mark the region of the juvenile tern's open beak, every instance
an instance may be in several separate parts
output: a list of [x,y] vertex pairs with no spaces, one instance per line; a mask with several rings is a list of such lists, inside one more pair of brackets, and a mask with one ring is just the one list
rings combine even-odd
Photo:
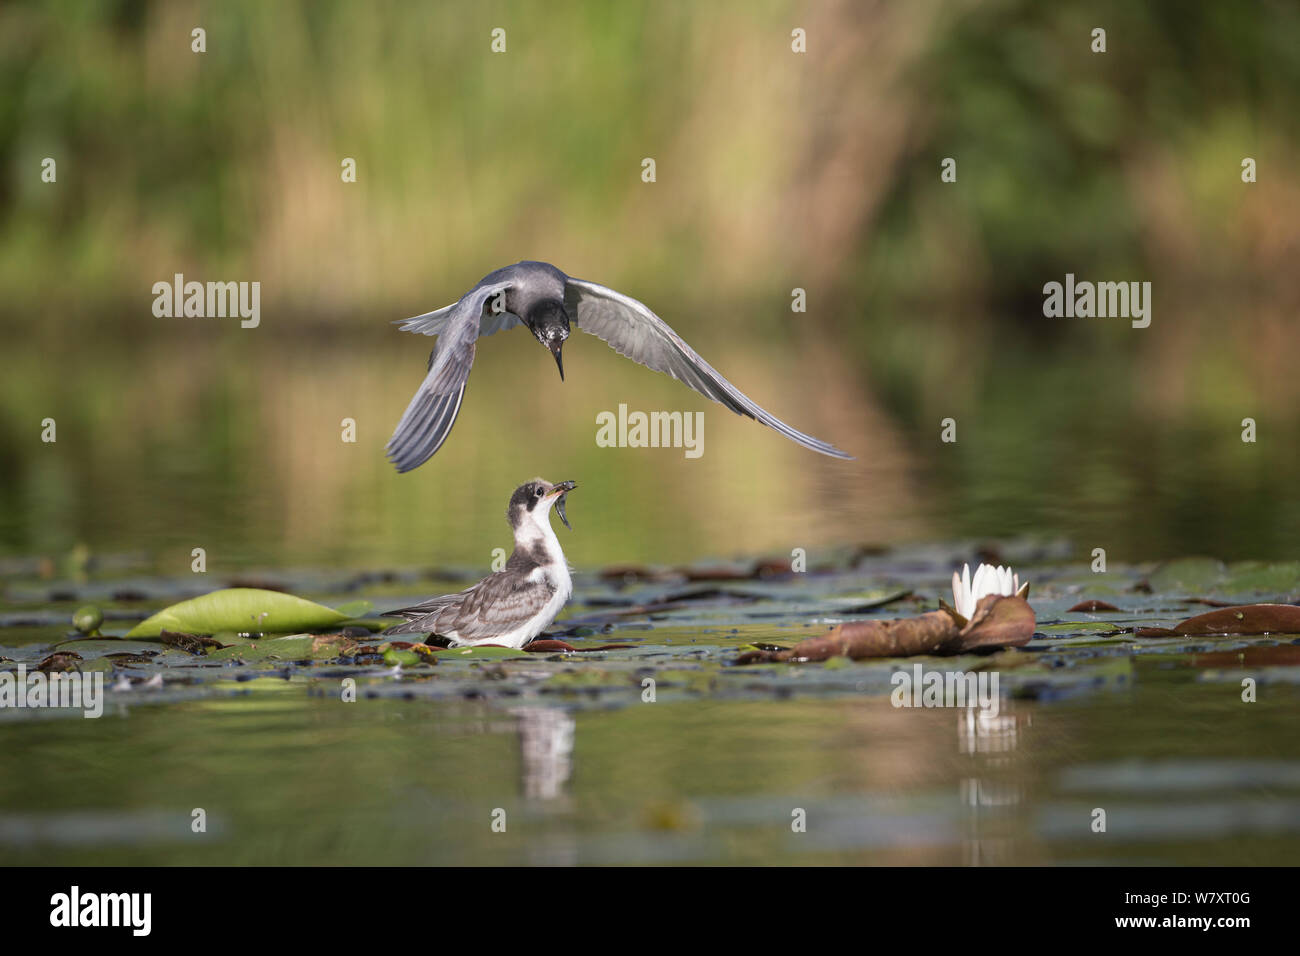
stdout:
[[555,484],[549,494],[555,498],[555,510],[561,519],[566,528],[572,530],[571,526],[568,521],[564,510],[565,500],[568,493],[577,487],[576,482],[572,481],[565,481]]

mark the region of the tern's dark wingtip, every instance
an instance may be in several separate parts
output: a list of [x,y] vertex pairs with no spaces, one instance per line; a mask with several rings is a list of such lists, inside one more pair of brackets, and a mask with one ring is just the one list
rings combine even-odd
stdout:
[[815,444],[804,444],[808,448],[826,456],[849,461],[856,460],[854,456],[849,454],[826,442],[819,441]]
[[391,463],[398,473],[406,473],[418,465],[413,465],[397,456],[390,450],[386,449],[385,457]]

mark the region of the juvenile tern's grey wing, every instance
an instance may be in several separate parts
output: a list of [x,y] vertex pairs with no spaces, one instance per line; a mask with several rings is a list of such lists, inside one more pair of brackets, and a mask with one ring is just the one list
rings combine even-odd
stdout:
[[384,612],[382,617],[401,617],[406,622],[387,628],[382,635],[435,633],[438,615],[461,600],[461,595],[443,595],[410,607]]
[[423,463],[439,449],[448,436],[462,403],[468,375],[472,366],[485,308],[490,308],[490,300],[510,286],[509,281],[478,286],[465,296],[439,319],[428,319],[439,324],[438,341],[431,355],[426,377],[410,402],[386,448],[387,456],[400,473],[409,471]]
[[670,327],[641,302],[607,287],[589,281],[568,278],[565,300],[579,328],[602,339],[619,353],[649,368],[672,376],[698,392],[739,414],[754,419],[807,448],[832,457],[851,459],[850,455],[821,440],[798,431],[758,406],[717,372]]
[[498,572],[458,594],[440,596],[407,608],[386,612],[384,616],[406,618],[405,622],[386,629],[384,635],[432,633],[467,641],[481,640],[504,634],[523,625],[534,616],[554,594],[554,590],[543,581],[535,581],[524,575],[508,572]]
[[527,576],[506,571],[490,575],[465,593],[465,600],[456,607],[455,612],[444,612],[438,623],[462,641],[482,640],[502,635],[524,625],[537,614],[554,594],[554,589],[543,580],[532,580]]

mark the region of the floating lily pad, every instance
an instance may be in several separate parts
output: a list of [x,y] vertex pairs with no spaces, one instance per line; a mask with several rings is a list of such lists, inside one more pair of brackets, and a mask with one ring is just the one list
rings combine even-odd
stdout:
[[451,660],[463,659],[468,660],[483,660],[498,659],[524,656],[524,652],[517,649],[484,645],[438,649],[435,653],[439,658]]
[[293,661],[298,660],[328,660],[353,654],[359,646],[354,640],[338,635],[299,635],[263,638],[249,643],[230,646],[208,652],[205,659],[210,661],[241,660],[247,663],[269,660]]
[[1251,591],[1267,593],[1271,595],[1294,594],[1300,591],[1300,561],[1270,563],[1262,562],[1240,562],[1229,566],[1222,590],[1233,592]]
[[1139,628],[1136,635],[1143,637],[1172,636],[1286,634],[1300,634],[1300,607],[1286,604],[1255,604],[1223,608],[1190,618],[1179,623],[1173,628]]
[[1121,609],[1107,602],[1095,599],[1089,599],[1078,603],[1067,609],[1070,612],[1116,612],[1121,610]]
[[1219,560],[1206,557],[1188,557],[1165,562],[1159,566],[1147,579],[1150,586],[1156,593],[1181,592],[1188,594],[1200,594],[1213,589],[1221,582],[1225,573],[1225,565]]
[[87,659],[97,656],[109,654],[134,653],[158,653],[158,643],[154,641],[130,641],[120,638],[86,637],[61,642],[54,647],[60,650],[74,651]]
[[367,617],[374,609],[374,603],[366,599],[359,599],[339,604],[335,609],[338,613],[346,615],[353,619],[362,619]]
[[163,630],[210,635],[223,631],[288,634],[340,626],[352,619],[351,615],[285,593],[249,588],[231,588],[220,590],[173,605],[151,616],[128,632],[127,638],[160,637]]
[[1040,633],[1051,635],[1090,634],[1109,634],[1115,632],[1117,624],[1107,621],[1064,621],[1051,624],[1040,625],[1037,629]]

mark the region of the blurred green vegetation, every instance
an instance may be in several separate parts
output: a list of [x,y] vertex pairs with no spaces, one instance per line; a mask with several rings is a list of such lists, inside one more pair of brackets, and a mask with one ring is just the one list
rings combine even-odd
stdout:
[[[488,562],[509,488],[536,473],[583,482],[571,505],[573,561],[674,560],[711,553],[933,536],[1062,535],[1133,559],[1193,551],[1245,558],[1295,555],[1300,513],[1294,494],[1300,399],[1297,257],[1300,10],[1290,3],[715,3],[8,3],[0,11],[0,415],[0,551],[17,554],[143,550],[185,567],[190,547],[214,543],[225,565],[291,560]],[[419,378],[429,341],[398,334],[387,322],[448,303],[493,267],[539,257],[646,300],[742,389],[790,422],[859,455],[850,466],[819,459],[610,354],[596,339],[573,343],[564,386],[521,335],[485,342],[461,420],[443,452],[412,476],[396,476],[381,448]],[[595,448],[593,416],[618,406],[707,410],[706,456]],[[1072,271],[1081,279],[1152,281],[1153,325],[1136,331],[1121,320],[1043,318],[1041,286]],[[179,271],[194,279],[262,282],[262,324],[153,318],[151,285]],[[958,444],[939,443],[939,420],[957,418]],[[338,441],[341,418],[358,420],[358,445]],[[57,446],[38,441],[44,417],[59,421]],[[808,290],[808,313],[790,313],[791,288]],[[1238,440],[1244,417],[1258,420],[1258,444]],[[1259,183],[1240,182],[1244,156],[1258,160]],[[790,53],[792,28],[807,30],[808,54]],[[939,161],[957,159],[957,183],[939,182]],[[1089,51],[1094,26],[1107,29],[1107,53]],[[57,184],[39,178],[45,156],[57,159]],[[506,29],[507,52],[490,52],[492,28]],[[657,182],[640,181],[642,158],[656,158]],[[340,181],[343,158],[357,160],[358,182]],[[208,51],[191,53],[191,29],[202,26]],[[518,412],[555,398],[541,421]]]

